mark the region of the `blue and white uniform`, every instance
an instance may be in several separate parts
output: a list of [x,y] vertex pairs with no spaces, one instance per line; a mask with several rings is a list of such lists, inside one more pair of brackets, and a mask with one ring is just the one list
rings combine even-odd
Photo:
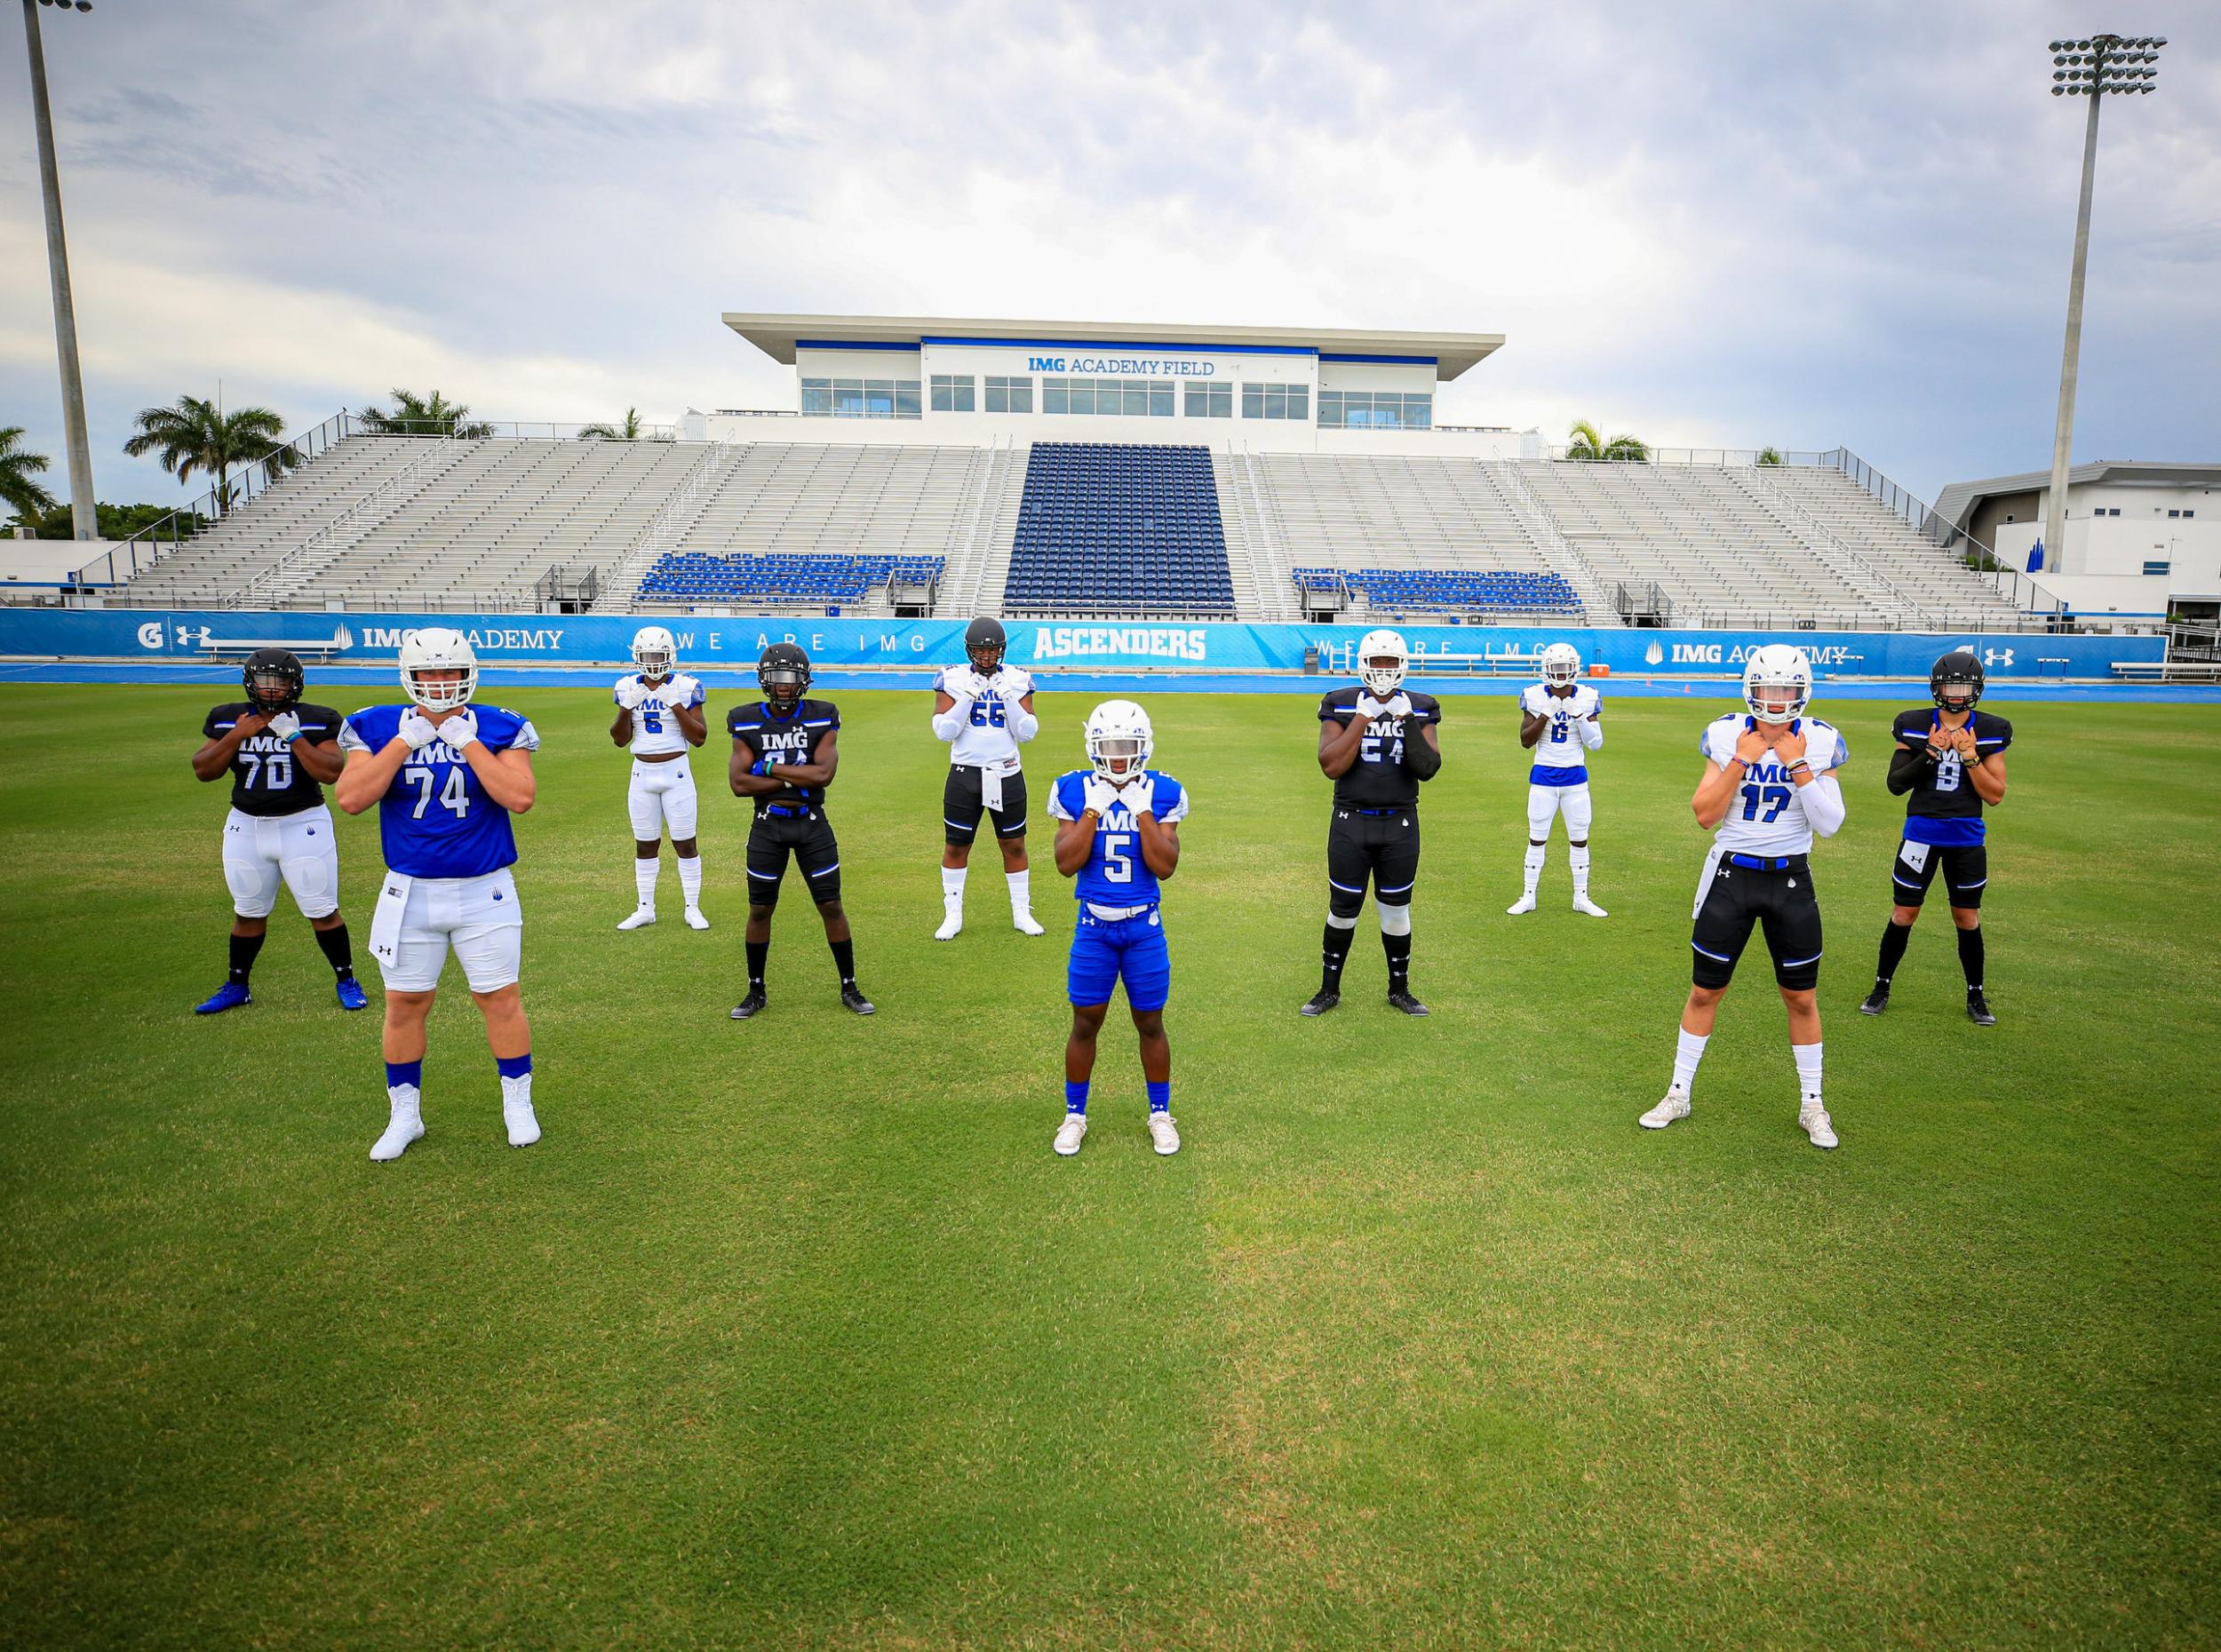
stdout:
[[[1150,1012],[1163,1008],[1169,996],[1169,953],[1159,909],[1160,883],[1143,858],[1133,804],[1144,784],[1150,789],[1150,813],[1167,826],[1182,821],[1189,810],[1189,795],[1178,781],[1156,770],[1144,770],[1142,778],[1123,788],[1099,822],[1088,859],[1074,878],[1079,910],[1068,968],[1068,998],[1075,1006],[1106,1005],[1122,978],[1131,1009]],[[1091,770],[1076,770],[1058,777],[1050,794],[1048,811],[1057,821],[1077,821],[1085,811],[1087,783],[1096,777]]]
[[[451,947],[472,990],[483,993],[513,983],[520,974],[521,914],[511,870],[517,854],[509,811],[490,798],[464,758],[444,742],[437,740],[409,754],[379,803],[381,841],[387,869],[371,930],[371,949],[391,991],[428,991],[436,987]],[[361,710],[346,719],[339,736],[343,751],[382,751],[395,738],[410,705],[391,703]],[[529,719],[504,708],[474,705],[480,739],[491,752],[538,750],[539,737]]]
[[659,842],[666,826],[674,843],[697,837],[699,798],[690,768],[689,746],[673,711],[679,707],[700,709],[707,698],[703,685],[690,675],[677,671],[652,689],[637,671],[617,679],[612,702],[624,706],[629,691],[647,696],[633,705],[633,734],[627,747],[633,758],[628,792],[628,810],[636,842]]
[[1529,686],[1518,698],[1523,713],[1550,719],[1532,750],[1528,813],[1531,841],[1547,840],[1555,817],[1563,813],[1570,839],[1582,842],[1590,836],[1592,801],[1585,758],[1602,744],[1600,691],[1587,684],[1578,684],[1570,696],[1552,696],[1546,683]]

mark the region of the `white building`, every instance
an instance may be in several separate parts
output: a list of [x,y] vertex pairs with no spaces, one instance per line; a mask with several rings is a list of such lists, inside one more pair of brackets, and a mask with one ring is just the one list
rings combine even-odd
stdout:
[[2031,568],[2044,528],[2050,489],[2048,472],[1950,484],[1938,495],[1936,510],[1946,522],[1989,546],[2009,567],[2029,571],[2035,584],[2078,614],[2151,617],[2175,614],[2209,618],[2221,609],[2221,465],[2099,460],[2070,468],[2063,544],[2043,549],[2040,568]]
[[1495,459],[1543,457],[1540,433],[1440,425],[1434,415],[1438,385],[1458,377],[1503,345],[1502,335],[1027,321],[727,313],[722,321],[776,361],[796,369],[796,400],[792,409],[689,413],[681,426],[682,440],[872,442],[986,447],[1043,441],[1185,444],[1261,452],[1407,452]]

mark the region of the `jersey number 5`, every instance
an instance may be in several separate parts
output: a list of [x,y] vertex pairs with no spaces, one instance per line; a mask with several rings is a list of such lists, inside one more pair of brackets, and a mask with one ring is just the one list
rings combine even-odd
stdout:
[[438,785],[434,770],[426,766],[403,769],[402,777],[418,787],[419,794],[410,818],[422,820],[433,800],[436,784],[439,802],[459,820],[466,815],[470,802],[461,767],[448,767],[445,784]]
[[1133,834],[1122,832],[1104,832],[1101,838],[1104,877],[1107,882],[1122,884],[1133,881],[1134,870],[1129,847],[1133,840]]

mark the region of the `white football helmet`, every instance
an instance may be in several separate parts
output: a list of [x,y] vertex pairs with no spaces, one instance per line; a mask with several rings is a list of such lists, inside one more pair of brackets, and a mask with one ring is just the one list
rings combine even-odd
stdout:
[[[1397,692],[1405,679],[1408,651],[1405,639],[1395,631],[1383,628],[1368,631],[1360,640],[1356,650],[1359,679],[1375,699],[1385,700]],[[1393,665],[1375,665],[1376,659],[1393,659]]]
[[[478,664],[473,647],[462,632],[450,628],[435,627],[417,631],[404,639],[399,652],[400,679],[410,698],[424,711],[435,712],[451,711],[467,703],[473,696],[478,678]],[[420,680],[422,672],[461,671],[461,680],[434,682]]]
[[1744,698],[1750,715],[1760,721],[1773,724],[1787,724],[1803,713],[1812,695],[1812,668],[1804,650],[1789,644],[1769,644],[1754,650],[1747,658],[1744,673]]
[[1572,644],[1562,640],[1549,644],[1540,652],[1539,662],[1542,679],[1546,685],[1556,687],[1576,684],[1581,671],[1580,655]]
[[1096,775],[1114,785],[1122,785],[1138,776],[1145,768],[1153,749],[1153,732],[1149,717],[1141,706],[1130,701],[1113,700],[1102,703],[1087,718],[1085,733],[1086,751]]
[[673,633],[664,626],[649,625],[637,631],[631,646],[631,658],[642,676],[650,679],[662,679],[671,674],[676,665],[676,643]]

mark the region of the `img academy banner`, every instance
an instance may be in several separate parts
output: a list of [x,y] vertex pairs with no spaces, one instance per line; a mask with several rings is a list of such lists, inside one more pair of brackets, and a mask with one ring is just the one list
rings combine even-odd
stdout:
[[[927,671],[961,659],[964,619],[912,621],[808,616],[736,617],[0,608],[0,656],[165,661],[238,659],[259,646],[286,646],[308,657],[367,663],[394,660],[405,637],[426,626],[450,626],[464,631],[485,663],[554,665],[622,664],[641,623],[667,624],[687,665],[744,671],[771,641],[795,641],[824,668]],[[1543,644],[1564,639],[1616,676],[1737,677],[1750,649],[1770,642],[1789,642],[1808,651],[1820,677],[1925,679],[1937,656],[1955,646],[1971,648],[1994,679],[2111,678],[2113,662],[2163,660],[2164,638],[2137,637],[1875,632],[1672,631],[1418,626],[1402,628],[1420,674],[1433,656],[1445,671],[1523,670]],[[1114,671],[1301,671],[1315,647],[1322,671],[1346,675],[1362,627],[1286,624],[1010,622],[1009,659],[1037,672]]]

